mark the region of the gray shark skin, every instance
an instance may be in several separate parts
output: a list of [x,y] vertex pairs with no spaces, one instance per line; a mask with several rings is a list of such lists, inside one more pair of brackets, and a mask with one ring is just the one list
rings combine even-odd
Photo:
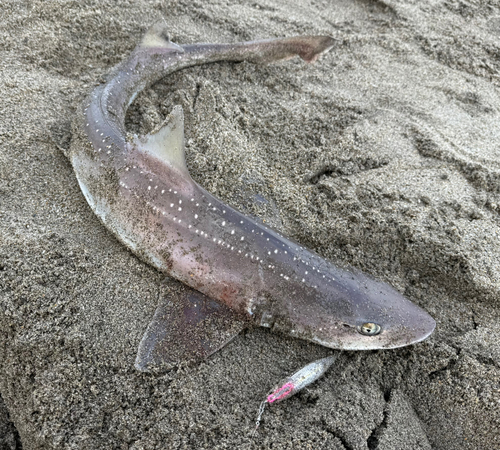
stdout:
[[[359,350],[396,348],[421,341],[433,332],[436,323],[429,315],[387,284],[354,270],[342,269],[218,200],[193,181],[185,165],[183,111],[177,105],[160,129],[144,137],[128,136],[124,125],[125,113],[139,91],[172,72],[190,66],[220,61],[238,61],[267,62],[298,56],[311,63],[333,46],[334,40],[327,36],[308,36],[219,45],[215,44],[176,45],[168,40],[164,23],[158,23],[151,28],[129,58],[112,71],[106,83],[96,88],[83,105],[75,122],[72,145],[68,153],[82,191],[91,208],[113,234],[141,259],[198,291],[178,296],[185,307],[174,309],[170,318],[167,305],[157,313],[141,344],[136,367],[145,371],[151,358],[157,362],[177,358],[171,355],[174,346],[189,347],[189,342],[204,341],[190,351],[204,357],[221,347],[240,329],[209,338],[200,331],[199,325],[215,311],[229,323],[231,314],[236,318],[336,349]],[[173,345],[164,344],[161,350],[155,350],[165,339]]]

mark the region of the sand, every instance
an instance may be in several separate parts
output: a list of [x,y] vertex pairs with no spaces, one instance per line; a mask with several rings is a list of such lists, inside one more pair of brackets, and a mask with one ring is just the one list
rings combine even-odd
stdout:
[[[0,7],[1,94],[0,112],[0,449],[345,449],[499,449],[500,407],[500,125],[500,8],[496,2],[444,1],[223,1],[3,1]],[[131,132],[146,132],[159,123],[177,103],[185,110],[188,165],[194,178],[206,189],[246,213],[264,219],[285,234],[330,260],[351,265],[391,284],[430,313],[438,323],[434,336],[421,344],[393,351],[343,352],[326,376],[294,397],[266,411],[257,435],[251,436],[259,404],[276,382],[309,362],[336,351],[260,329],[248,330],[202,364],[180,365],[167,373],[142,374],[133,367],[136,349],[159,300],[179,285],[137,259],[104,228],[85,202],[63,149],[69,146],[76,105],[133,48],[149,25],[163,16],[170,25],[172,40],[178,43],[225,42],[303,34],[331,34],[338,44],[314,66],[296,59],[269,66],[222,63],[178,72],[141,94],[130,110],[127,125]]]

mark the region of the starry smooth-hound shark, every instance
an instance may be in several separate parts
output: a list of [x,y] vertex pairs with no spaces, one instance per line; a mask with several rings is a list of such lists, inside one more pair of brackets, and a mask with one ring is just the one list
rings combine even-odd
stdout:
[[429,336],[435,328],[435,322],[428,314],[389,285],[353,269],[340,268],[254,219],[247,217],[208,193],[191,178],[185,162],[183,109],[176,105],[161,127],[145,136],[128,135],[125,128],[125,114],[138,92],[170,73],[190,66],[221,61],[272,62],[297,55],[307,62],[313,62],[333,46],[334,40],[328,36],[306,36],[228,44],[177,45],[167,38],[165,23],[154,24],[127,59],[113,70],[105,83],[97,87],[84,102],[74,123],[72,143],[68,153],[82,191],[91,208],[114,235],[142,260],[191,287],[158,307],[140,345],[135,365],[141,371],[182,359],[204,358],[223,346],[249,322],[336,349],[359,350],[396,348],[418,342]]

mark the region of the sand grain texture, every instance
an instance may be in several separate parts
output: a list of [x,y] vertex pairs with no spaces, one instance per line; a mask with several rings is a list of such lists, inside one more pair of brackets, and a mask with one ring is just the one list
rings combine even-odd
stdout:
[[[112,449],[336,449],[340,450],[499,449],[500,322],[500,8],[496,2],[452,1],[258,1],[169,2],[4,0],[0,7],[1,96],[0,105],[0,412],[1,449]],[[352,265],[390,283],[429,312],[439,322],[435,334],[423,344],[394,351],[344,353],[325,377],[292,399],[266,411],[258,435],[250,437],[259,403],[277,381],[314,359],[330,354],[328,349],[259,329],[247,331],[205,362],[159,374],[140,374],[132,367],[137,346],[160,297],[183,287],[141,262],[107,232],[85,202],[68,161],[60,149],[69,145],[76,104],[135,46],[148,25],[163,16],[171,26],[171,37],[176,43],[225,42],[303,34],[332,34],[339,45],[312,67],[297,59],[269,66],[224,63],[197,67],[174,74],[141,94],[131,108],[127,124],[129,131],[145,133],[161,122],[176,103],[185,110],[188,165],[195,179],[211,192],[249,214],[261,217],[289,236],[334,261]]]

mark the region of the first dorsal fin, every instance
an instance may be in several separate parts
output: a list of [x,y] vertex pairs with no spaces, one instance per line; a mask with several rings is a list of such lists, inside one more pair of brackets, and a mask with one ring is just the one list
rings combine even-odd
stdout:
[[157,22],[148,29],[141,42],[140,47],[147,48],[155,48],[170,49],[176,52],[184,53],[184,49],[180,46],[170,41],[167,30],[167,26],[166,21],[162,20]]
[[176,105],[158,130],[137,139],[140,141],[140,150],[164,162],[169,165],[174,167],[183,172],[188,173],[188,171],[185,160],[184,133],[184,121],[183,110],[180,105]]

